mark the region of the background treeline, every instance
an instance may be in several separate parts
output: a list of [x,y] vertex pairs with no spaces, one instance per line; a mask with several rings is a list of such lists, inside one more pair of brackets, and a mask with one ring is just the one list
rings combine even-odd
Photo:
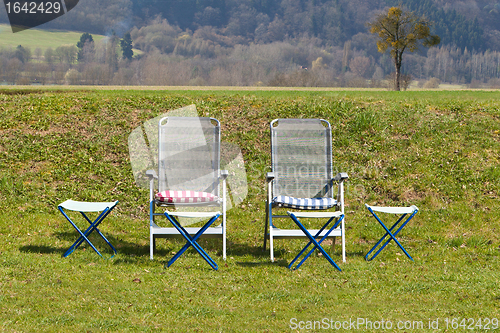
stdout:
[[[308,39],[302,39],[295,42],[276,42],[265,44],[238,45],[226,47],[209,39],[202,38],[198,33],[193,36],[171,26],[165,20],[149,26],[133,30],[131,35],[147,52],[130,60],[123,58],[119,38],[115,36],[105,39],[81,50],[74,45],[43,50],[21,47],[0,50],[0,80],[8,84],[34,84],[145,85],[231,85],[243,86],[384,87],[384,80],[392,71],[392,63],[388,56],[382,56],[378,60],[363,50],[358,50],[355,42],[346,42],[344,47],[326,47],[316,45]],[[457,47],[444,46],[429,49],[426,55],[408,54],[404,63],[405,73],[411,73],[413,79],[425,88],[437,88],[440,82],[466,84],[470,87],[500,87],[500,52],[492,51],[483,52],[463,50]],[[161,43],[155,36],[164,36]],[[80,53],[81,59],[77,60]]]
[[[79,49],[72,45],[43,50],[32,50],[25,45],[12,49],[0,50],[0,77],[5,83],[84,84],[177,85],[244,85],[305,86],[381,86],[384,79],[393,72],[393,64],[388,56],[377,52],[375,41],[366,29],[366,23],[388,6],[401,4],[435,21],[433,29],[441,38],[441,46],[413,54],[405,54],[402,71],[421,83],[428,81],[475,85],[494,85],[499,78],[500,26],[500,5],[491,1],[460,1],[408,0],[404,1],[382,0],[193,0],[178,1],[174,0],[80,0],[78,6],[67,14],[50,23],[46,27],[106,34],[110,36],[87,50],[85,59],[78,57]],[[133,60],[123,59],[120,41],[126,32],[130,33],[135,51]],[[7,21],[4,9],[0,14],[0,19]]]
[[[378,12],[388,6],[402,5],[423,15],[435,22],[435,30],[441,37],[443,45],[453,44],[461,48],[480,50],[490,49],[500,51],[500,4],[493,0],[465,0],[461,1],[441,0],[182,0],[80,0],[77,6],[67,14],[43,26],[44,27],[79,31],[97,34],[110,34],[113,30],[120,36],[134,27],[141,28],[160,15],[172,25],[193,32],[204,27],[210,27],[230,39],[234,43],[266,43],[294,38],[308,37],[317,39],[324,45],[341,45],[359,34],[367,34],[366,23]],[[9,22],[3,5],[0,10],[0,22]]]

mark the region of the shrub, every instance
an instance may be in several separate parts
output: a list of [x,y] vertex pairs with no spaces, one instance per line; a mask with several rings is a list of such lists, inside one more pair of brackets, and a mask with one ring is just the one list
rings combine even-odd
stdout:
[[424,83],[423,88],[426,89],[435,89],[439,88],[440,82],[441,81],[437,78],[434,78],[434,77],[428,80],[428,81]]

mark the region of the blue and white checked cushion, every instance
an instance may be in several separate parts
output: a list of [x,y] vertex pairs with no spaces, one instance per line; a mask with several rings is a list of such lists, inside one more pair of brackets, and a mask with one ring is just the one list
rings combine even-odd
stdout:
[[334,198],[296,198],[288,196],[283,196],[278,196],[274,198],[273,203],[283,207],[289,208],[300,209],[319,210],[332,208],[332,207],[336,206],[337,202]]

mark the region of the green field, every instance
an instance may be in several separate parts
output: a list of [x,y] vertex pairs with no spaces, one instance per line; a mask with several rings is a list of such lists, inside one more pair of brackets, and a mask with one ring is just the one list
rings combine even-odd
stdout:
[[[96,332],[100,331],[141,332],[319,332],[345,322],[359,323],[357,331],[380,331],[381,322],[393,324],[387,331],[469,331],[470,324],[476,331],[492,331],[500,318],[500,192],[500,91],[420,91],[414,92],[318,90],[283,91],[219,90],[97,90],[76,88],[35,90],[11,88],[0,93],[0,330],[4,332]],[[220,241],[201,241],[221,268],[214,272],[195,252],[189,251],[169,269],[163,265],[184,244],[159,240],[155,260],[149,261],[148,192],[135,186],[127,150],[128,134],[143,122],[165,112],[195,103],[200,115],[218,118],[222,126],[223,140],[241,146],[248,175],[249,196],[242,204],[228,212],[228,260],[222,262]],[[285,267],[304,244],[302,240],[275,241],[276,263],[269,262],[268,251],[262,252],[265,187],[265,174],[269,169],[269,122],[277,117],[326,118],[333,125],[334,170],[350,173],[346,189],[347,263],[342,263],[338,246],[331,254],[343,270],[335,271],[322,256],[313,255],[297,272]],[[85,245],[66,258],[60,257],[78,236],[72,227],[56,210],[57,204],[67,199],[105,201],[120,200],[118,207],[100,228],[120,252],[113,259],[101,259]],[[411,263],[394,244],[389,245],[373,262],[366,262],[363,257],[381,234],[381,228],[364,208],[364,203],[395,206],[416,205],[421,210],[398,237],[416,261]],[[95,243],[109,256],[101,241]]]
[[[65,45],[76,45],[80,38],[82,32],[52,30],[30,29],[15,33],[13,33],[9,25],[4,24],[0,24],[0,47],[9,48],[14,48],[20,45],[30,48],[32,52],[39,47],[43,52],[48,48],[56,49],[57,47]],[[99,41],[105,37],[101,35],[92,35],[95,42]]]

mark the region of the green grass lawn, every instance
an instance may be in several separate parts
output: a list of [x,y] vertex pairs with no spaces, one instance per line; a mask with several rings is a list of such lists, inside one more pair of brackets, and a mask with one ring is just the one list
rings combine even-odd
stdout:
[[[0,92],[0,330],[6,332],[130,331],[203,332],[313,332],[334,330],[335,325],[355,323],[358,331],[380,331],[382,321],[393,326],[385,331],[467,331],[472,322],[477,331],[497,329],[500,316],[500,236],[499,164],[500,156],[500,91],[389,92],[385,91],[227,91],[44,90],[11,89]],[[168,269],[163,265],[184,244],[159,239],[154,261],[149,261],[148,192],[135,186],[127,151],[127,137],[133,129],[152,117],[189,104],[197,104],[199,115],[216,117],[221,121],[223,140],[241,146],[248,174],[249,196],[242,204],[228,212],[228,261],[221,259],[221,241],[211,240],[200,241],[221,267],[215,272],[194,252],[190,250]],[[268,123],[277,117],[324,118],[332,123],[334,146],[334,170],[349,172],[350,178],[346,186],[347,263],[342,263],[339,246],[331,254],[343,271],[338,273],[323,257],[314,254],[297,272],[285,267],[305,243],[301,240],[275,241],[276,263],[270,263],[268,251],[262,251],[265,189],[265,174],[270,163]],[[60,257],[78,236],[70,224],[56,211],[57,204],[67,199],[104,201],[119,200],[119,205],[100,228],[120,252],[110,260],[100,258],[87,245],[65,258]],[[364,208],[364,203],[395,206],[416,205],[420,210],[398,238],[416,261],[411,263],[394,244],[389,245],[373,262],[366,262],[363,257],[381,235],[381,228]],[[98,248],[110,256],[103,243],[95,239]]]
[[[0,24],[0,47],[13,48],[17,47],[19,45],[30,48],[33,53],[36,48],[40,48],[42,52],[49,48],[55,49],[60,46],[67,45],[76,45],[80,38],[83,32],[52,30],[30,29],[15,33],[13,33],[9,25],[4,24]],[[92,34],[93,38],[96,42],[104,38],[105,36]]]

